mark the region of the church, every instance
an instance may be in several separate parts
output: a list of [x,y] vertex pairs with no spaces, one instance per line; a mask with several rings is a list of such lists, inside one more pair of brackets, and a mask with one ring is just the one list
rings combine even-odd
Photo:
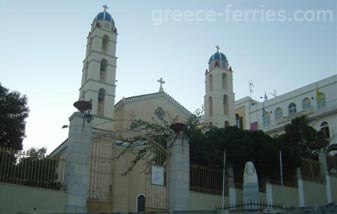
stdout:
[[[160,85],[158,92],[123,98],[117,102],[115,101],[116,85],[117,59],[116,53],[118,33],[115,22],[105,6],[103,11],[97,14],[92,23],[87,40],[86,53],[83,61],[82,78],[79,90],[79,100],[90,101],[91,105],[90,115],[92,127],[90,171],[87,206],[89,211],[133,211],[168,210],[167,190],[165,184],[161,179],[154,185],[150,171],[158,170],[160,176],[164,175],[164,165],[159,165],[155,168],[149,168],[145,159],[126,175],[124,173],[130,166],[138,150],[143,149],[142,145],[131,145],[118,139],[126,139],[133,136],[129,129],[133,121],[140,120],[159,124],[163,121],[183,123],[193,114],[166,92],[163,86],[165,82],[161,77],[158,81]],[[276,135],[282,133],[282,127],[296,117],[302,115],[308,115],[310,122],[317,130],[324,129],[327,137],[333,143],[337,143],[337,99],[335,93],[337,89],[337,75],[319,81],[279,96],[259,102],[249,96],[235,101],[235,94],[233,90],[233,71],[224,53],[218,48],[204,64],[208,63],[208,68],[205,73],[204,113],[202,117],[202,124],[209,126],[215,126],[221,128],[228,126],[237,126],[243,129],[254,130],[262,130],[271,135]],[[199,209],[198,201],[203,200],[207,209],[215,206],[220,203],[221,197],[209,195],[204,198],[196,192],[190,200],[190,206]],[[61,158],[66,156],[70,147],[69,142],[73,137],[69,130],[69,137],[49,155]]]

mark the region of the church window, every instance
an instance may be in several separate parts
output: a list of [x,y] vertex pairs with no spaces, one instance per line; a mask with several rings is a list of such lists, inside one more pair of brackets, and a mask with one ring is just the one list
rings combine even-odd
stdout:
[[227,89],[227,76],[224,72],[222,75],[222,87],[223,89]]
[[326,107],[326,101],[325,94],[323,93],[318,93],[317,98],[317,105],[318,109],[320,109]]
[[164,119],[166,115],[166,114],[162,107],[158,107],[155,111],[154,113],[157,117],[158,119],[163,120],[164,120]]
[[139,195],[137,198],[137,212],[144,212],[145,210],[145,196],[143,195]]
[[100,70],[100,81],[105,81],[106,79],[106,75],[107,65],[108,63],[106,59],[102,59],[101,61]]
[[224,114],[227,115],[228,115],[229,112],[228,107],[229,109],[228,102],[228,97],[229,96],[225,95],[223,97],[223,106]]
[[330,137],[329,126],[328,122],[325,121],[321,123],[321,130],[320,130],[322,133],[325,139],[329,139]]
[[281,119],[282,119],[283,115],[283,113],[282,108],[278,107],[277,109],[276,107],[275,114],[275,121],[277,121]]
[[307,97],[302,100],[302,105],[303,111],[306,111],[311,109],[311,103],[309,98]]
[[109,37],[106,35],[104,35],[102,41],[102,51],[107,51],[108,49],[109,41]]
[[209,116],[212,116],[213,114],[213,101],[211,95],[208,99],[209,105]]
[[294,114],[297,112],[296,105],[295,103],[290,103],[288,107],[288,109],[289,115]]
[[105,95],[105,91],[104,89],[100,89],[98,95],[98,102],[97,115],[102,116],[104,115],[104,107]]
[[264,127],[268,127],[270,124],[270,113],[268,112],[264,112],[263,115],[263,125]]
[[209,87],[211,88],[209,88],[212,92],[213,88],[213,78],[212,74],[210,75],[209,76]]

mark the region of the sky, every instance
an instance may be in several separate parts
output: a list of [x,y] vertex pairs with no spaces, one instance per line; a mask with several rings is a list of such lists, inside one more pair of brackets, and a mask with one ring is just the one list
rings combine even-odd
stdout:
[[125,97],[157,92],[159,88],[158,79],[162,77],[166,82],[163,86],[165,91],[192,112],[202,106],[205,92],[204,73],[208,66],[208,58],[216,52],[217,44],[226,56],[233,71],[234,94],[236,100],[250,95],[249,82],[253,82],[251,97],[261,102],[265,93],[270,97],[280,95],[337,73],[337,0],[285,0],[281,1],[271,0],[215,0],[211,1],[199,0],[132,0],[96,1],[34,0],[27,1],[13,0],[0,0],[0,81],[3,86],[27,95],[30,112],[26,122],[26,136],[23,149],[47,147],[49,153],[67,138],[68,130],[60,127],[69,124],[69,116],[77,110],[72,105],[78,98],[88,33],[92,22],[96,15],[103,10],[102,5],[107,4],[118,30],[117,47],[117,75],[116,102]]

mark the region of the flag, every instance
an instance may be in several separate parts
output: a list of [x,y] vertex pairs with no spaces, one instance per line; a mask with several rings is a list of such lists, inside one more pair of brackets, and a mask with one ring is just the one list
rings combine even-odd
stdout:
[[317,102],[320,103],[321,101],[321,94],[318,87],[317,86],[316,84],[316,94]]

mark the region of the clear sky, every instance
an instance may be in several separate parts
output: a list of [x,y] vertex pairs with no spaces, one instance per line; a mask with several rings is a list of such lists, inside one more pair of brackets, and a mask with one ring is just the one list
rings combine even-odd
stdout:
[[49,153],[67,138],[68,129],[61,129],[62,125],[67,124],[69,116],[76,110],[72,105],[78,98],[87,35],[94,17],[103,10],[102,5],[107,4],[109,13],[113,16],[118,30],[117,47],[117,79],[116,102],[124,97],[156,92],[160,89],[157,81],[161,76],[165,81],[164,90],[192,112],[203,105],[204,87],[204,74],[210,56],[216,51],[215,46],[219,44],[221,52],[225,53],[234,72],[234,89],[236,100],[249,95],[249,80],[254,82],[252,97],[257,100],[266,92],[268,96],[275,90],[279,95],[327,77],[337,73],[337,23],[336,0],[285,0],[281,1],[269,0],[237,0],[233,1],[219,0],[170,0],[119,0],[109,1],[93,0],[72,1],[32,0],[28,1],[10,0],[0,0],[0,81],[3,86],[27,95],[30,112],[26,128],[25,148],[46,146]]

